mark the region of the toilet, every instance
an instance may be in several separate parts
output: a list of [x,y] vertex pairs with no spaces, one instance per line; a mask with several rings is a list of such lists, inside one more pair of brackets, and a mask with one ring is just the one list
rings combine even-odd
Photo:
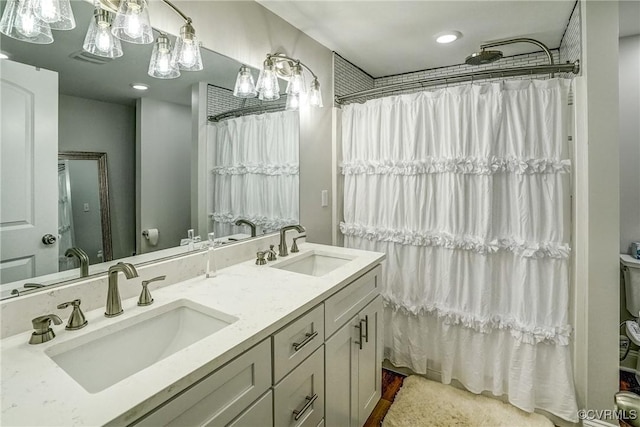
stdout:
[[639,316],[640,310],[640,261],[627,254],[620,254],[620,267],[622,271],[625,289],[627,311],[636,318]]
[[[640,346],[640,325],[638,322],[638,317],[640,313],[640,261],[627,254],[620,254],[620,267],[622,272],[625,290],[626,302],[626,309],[636,320],[629,320],[625,322],[626,330],[626,334],[632,342]],[[638,357],[638,361],[636,365],[636,377],[640,383],[640,357]]]

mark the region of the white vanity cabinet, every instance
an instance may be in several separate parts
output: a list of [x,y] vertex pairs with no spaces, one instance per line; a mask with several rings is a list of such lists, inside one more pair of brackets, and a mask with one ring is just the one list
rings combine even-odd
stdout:
[[[326,416],[325,421],[327,427],[358,427],[363,425],[371,413],[381,396],[382,332],[382,299],[379,295],[380,266],[353,282],[354,289],[347,287],[325,302],[326,312],[334,313],[333,319],[343,319],[339,322],[340,327],[325,343],[326,357]],[[326,322],[336,323],[327,317]]]
[[333,427],[362,426],[380,398],[382,351],[382,300],[379,296],[381,269],[378,265],[322,301],[313,308],[287,324],[257,345],[207,376],[139,420],[134,424],[144,426],[161,426],[300,427]]

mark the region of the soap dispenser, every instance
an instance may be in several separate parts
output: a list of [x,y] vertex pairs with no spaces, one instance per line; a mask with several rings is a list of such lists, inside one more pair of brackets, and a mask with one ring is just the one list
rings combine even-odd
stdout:
[[207,278],[211,278],[215,277],[217,273],[216,269],[215,258],[215,233],[212,232],[208,234],[207,262],[206,275]]

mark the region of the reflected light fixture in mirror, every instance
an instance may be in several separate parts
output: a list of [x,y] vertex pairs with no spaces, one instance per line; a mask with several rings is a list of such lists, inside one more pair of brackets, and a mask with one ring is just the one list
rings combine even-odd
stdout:
[[257,94],[256,88],[253,77],[250,70],[246,65],[242,65],[238,72],[234,88],[233,96],[240,98],[252,98],[258,95]]
[[111,31],[112,14],[98,6],[96,6],[83,43],[83,49],[93,55],[110,58],[114,58],[122,56],[123,52],[120,40],[113,35]]
[[177,63],[172,60],[171,51],[171,44],[169,39],[166,34],[162,33],[157,39],[153,49],[148,71],[148,75],[155,78],[168,79],[176,78],[180,76],[180,72]]
[[[308,104],[317,107],[323,106],[319,80],[313,71],[299,60],[291,58],[282,54],[267,54],[255,89],[260,100],[270,101],[279,99],[279,92],[278,75],[288,80],[286,110],[296,110],[301,105]],[[236,82],[236,89],[233,94],[237,97],[246,98],[255,96],[249,88],[247,73],[252,80],[247,68],[243,66],[239,70]],[[313,78],[308,93],[305,89],[305,81],[303,72],[306,68]],[[238,87],[247,87],[243,92]]]

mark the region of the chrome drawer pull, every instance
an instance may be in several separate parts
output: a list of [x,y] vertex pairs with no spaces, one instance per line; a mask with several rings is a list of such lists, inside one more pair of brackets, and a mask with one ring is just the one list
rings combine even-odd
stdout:
[[318,397],[318,396],[319,395],[315,394],[312,396],[306,396],[305,398],[307,401],[302,409],[293,411],[294,416],[294,420],[299,420],[307,410],[311,407],[314,402]]
[[[364,318],[365,326],[365,340],[367,343],[369,342],[368,337],[368,315],[365,315],[365,320]],[[362,320],[361,321],[362,323]]]
[[318,331],[316,331],[312,333],[307,333],[305,334],[306,338],[301,342],[299,343],[294,343],[292,344],[296,352],[303,348],[306,345],[318,335]]
[[358,325],[353,326],[357,329],[358,329],[359,335],[359,340],[355,342],[355,343],[359,345],[359,349],[362,350],[363,346],[362,323],[361,325],[362,321],[361,319],[358,324]]

